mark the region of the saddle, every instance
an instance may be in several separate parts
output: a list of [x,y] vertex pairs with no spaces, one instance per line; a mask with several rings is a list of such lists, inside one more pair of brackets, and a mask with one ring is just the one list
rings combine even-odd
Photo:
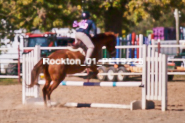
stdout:
[[71,44],[73,43],[69,44],[69,45],[68,49],[75,52],[79,51],[81,53],[85,56],[87,51],[87,47],[85,45],[81,40],[78,40],[76,44]]

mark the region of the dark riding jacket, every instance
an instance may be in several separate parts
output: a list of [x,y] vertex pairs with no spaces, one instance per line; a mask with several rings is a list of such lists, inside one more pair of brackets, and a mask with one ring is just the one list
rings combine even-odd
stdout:
[[92,20],[88,19],[89,20],[82,20],[82,21],[78,23],[79,28],[76,29],[77,32],[82,32],[86,34],[90,37],[91,37],[90,34],[90,30],[93,29],[94,36],[98,35],[97,34],[97,29],[95,24]]

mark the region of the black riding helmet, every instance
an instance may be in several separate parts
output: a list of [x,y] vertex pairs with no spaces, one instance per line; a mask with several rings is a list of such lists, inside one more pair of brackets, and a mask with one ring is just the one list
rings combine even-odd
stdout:
[[90,13],[86,11],[84,12],[82,12],[82,19],[89,19],[90,15]]

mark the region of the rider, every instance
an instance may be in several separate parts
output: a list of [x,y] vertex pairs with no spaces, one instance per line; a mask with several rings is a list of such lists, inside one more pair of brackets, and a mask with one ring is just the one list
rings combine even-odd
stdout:
[[[79,28],[76,31],[76,36],[75,34],[76,42],[78,41],[76,40],[80,40],[86,45],[87,49],[88,47],[85,59],[85,65],[89,65],[87,63],[87,61],[91,56],[93,52],[94,48],[94,44],[92,42],[90,36],[91,38],[90,34],[90,30],[93,29],[94,33],[94,35],[95,37],[97,33],[97,29],[95,24],[90,18],[90,13],[86,11],[87,12],[83,12],[82,15],[82,20],[77,24]],[[75,23],[74,21],[73,26]]]

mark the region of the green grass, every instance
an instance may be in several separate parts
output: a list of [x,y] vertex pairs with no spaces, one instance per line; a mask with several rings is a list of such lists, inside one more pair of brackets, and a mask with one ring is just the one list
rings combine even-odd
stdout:
[[174,80],[184,80],[185,82],[185,75],[174,75]]
[[18,81],[18,79],[12,79],[8,78],[2,79],[1,77],[0,81],[0,85],[11,85],[20,84]]

